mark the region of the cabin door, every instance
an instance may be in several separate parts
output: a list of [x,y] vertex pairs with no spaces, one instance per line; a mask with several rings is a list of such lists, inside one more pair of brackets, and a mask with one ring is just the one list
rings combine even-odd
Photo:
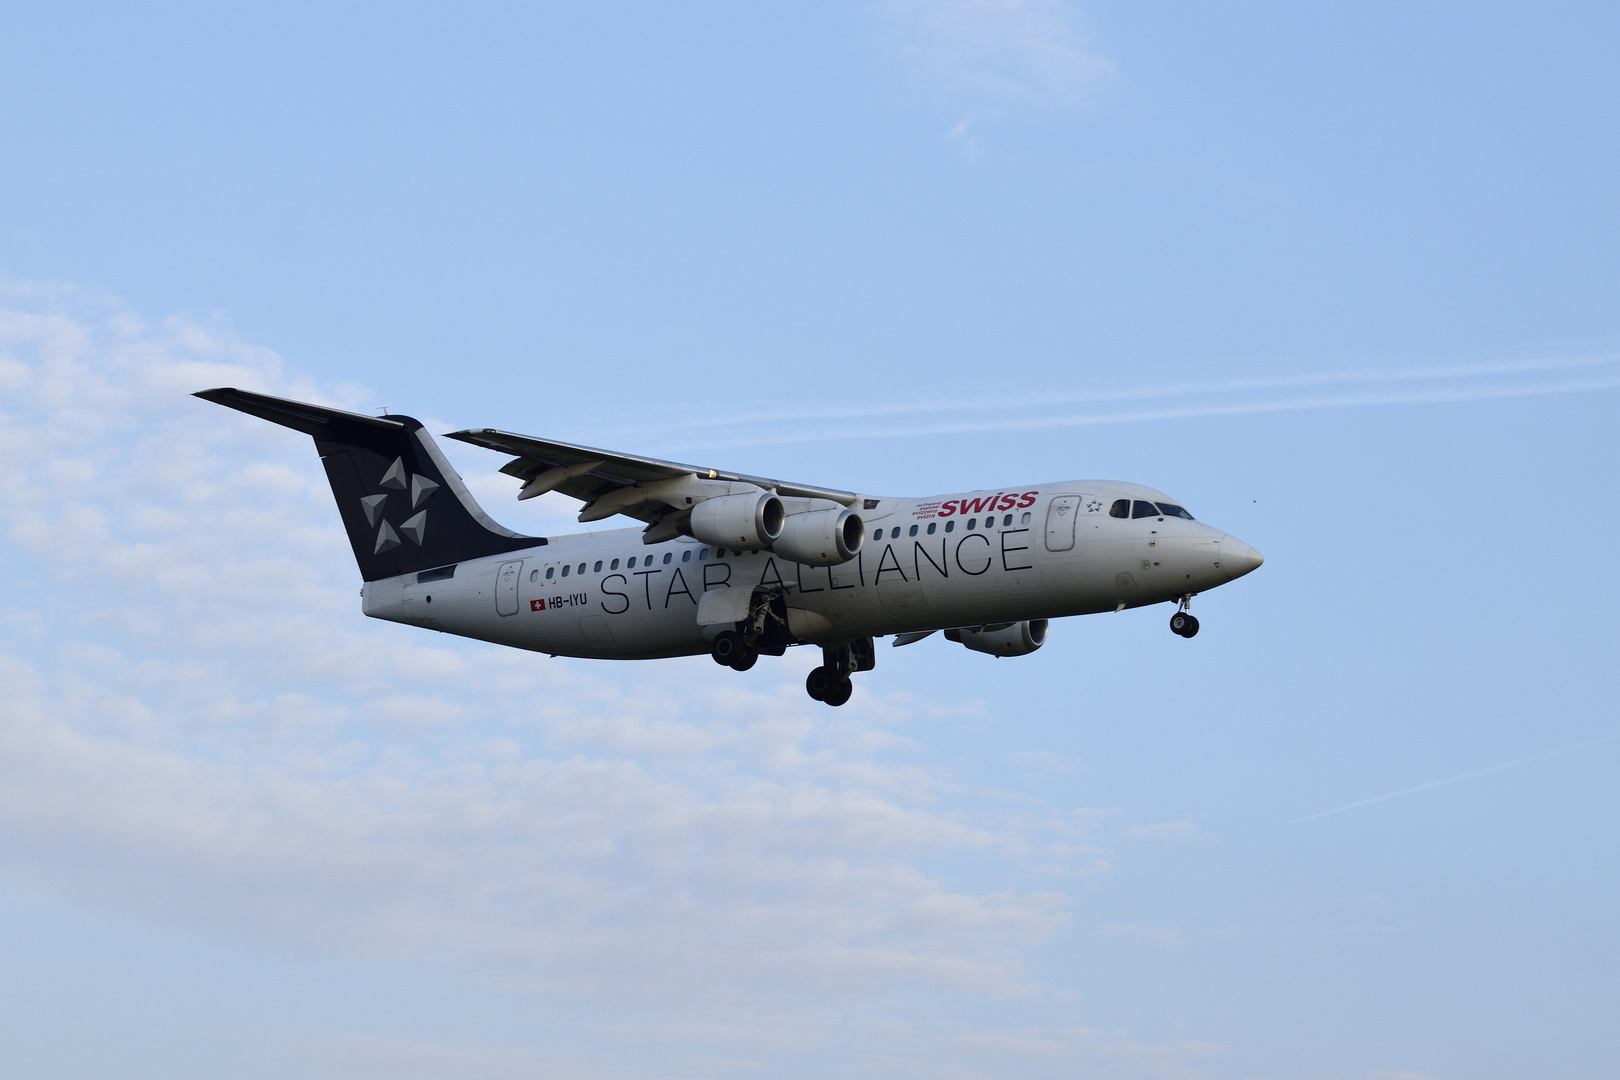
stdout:
[[1075,547],[1075,524],[1081,497],[1076,495],[1061,495],[1053,498],[1048,508],[1045,538],[1046,549],[1050,552],[1070,552]]
[[523,562],[520,560],[501,564],[497,573],[496,590],[496,605],[498,614],[502,616],[516,615],[518,608],[518,588]]

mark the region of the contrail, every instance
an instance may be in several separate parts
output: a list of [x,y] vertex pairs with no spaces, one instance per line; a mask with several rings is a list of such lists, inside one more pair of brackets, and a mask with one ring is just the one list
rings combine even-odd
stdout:
[[774,423],[797,420],[858,420],[932,413],[979,412],[1073,404],[1115,402],[1171,397],[1203,396],[1364,383],[1455,380],[1580,368],[1607,367],[1620,361],[1620,355],[1600,354],[1574,357],[1556,357],[1438,365],[1400,369],[1353,368],[1336,371],[1079,391],[1057,391],[1036,395],[989,398],[974,395],[816,409],[770,410],[714,416],[697,413],[674,421],[638,427],[638,431],[676,431],[754,423]]
[[1620,738],[1620,733],[1579,744],[1568,746],[1447,778],[1422,784],[1295,819],[1289,823],[1294,824],[1343,812],[1425,790],[1488,774],[1554,756],[1587,748]]
[[1195,418],[1383,405],[1451,403],[1553,395],[1620,388],[1620,375],[1546,383],[1450,388],[1408,392],[1376,392],[1291,398],[1282,400],[1201,404],[1119,412],[1045,417],[1011,417],[1000,420],[964,421],[896,427],[873,426],[864,428],[772,433],[743,439],[704,440],[687,444],[688,449],[716,449],[841,440],[937,436],[1078,427]]

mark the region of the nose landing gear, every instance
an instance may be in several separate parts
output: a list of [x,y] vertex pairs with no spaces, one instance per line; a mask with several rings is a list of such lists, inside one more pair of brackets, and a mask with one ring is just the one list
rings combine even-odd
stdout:
[[1191,594],[1187,594],[1181,598],[1177,611],[1170,620],[1170,628],[1172,632],[1185,638],[1191,638],[1197,634],[1199,629],[1199,622],[1189,611]]

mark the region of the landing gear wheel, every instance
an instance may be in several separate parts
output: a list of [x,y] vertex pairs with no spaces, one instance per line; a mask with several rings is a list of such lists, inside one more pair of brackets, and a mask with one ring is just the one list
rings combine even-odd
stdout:
[[823,700],[827,705],[837,707],[849,702],[853,689],[851,681],[846,677],[835,681],[827,691]]
[[818,666],[809,673],[806,680],[806,691],[811,698],[818,701],[826,700],[828,692],[835,682],[834,678],[825,666]]
[[753,649],[745,647],[741,654],[728,665],[738,672],[749,670],[756,663],[759,653]]
[[715,662],[724,666],[734,666],[738,659],[750,651],[746,643],[740,635],[734,631],[727,630],[719,633],[714,639],[711,646],[711,654]]
[[1191,638],[1196,635],[1199,629],[1199,624],[1197,619],[1189,613],[1183,612],[1177,612],[1170,621],[1170,627],[1173,632],[1185,638]]

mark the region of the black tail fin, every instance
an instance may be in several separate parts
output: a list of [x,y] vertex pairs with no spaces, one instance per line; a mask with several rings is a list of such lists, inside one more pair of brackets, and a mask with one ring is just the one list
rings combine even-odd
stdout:
[[313,435],[364,580],[371,581],[547,543],[544,539],[519,535],[499,526],[480,508],[420,422],[408,416],[370,417],[229,388],[200,391],[195,396]]

